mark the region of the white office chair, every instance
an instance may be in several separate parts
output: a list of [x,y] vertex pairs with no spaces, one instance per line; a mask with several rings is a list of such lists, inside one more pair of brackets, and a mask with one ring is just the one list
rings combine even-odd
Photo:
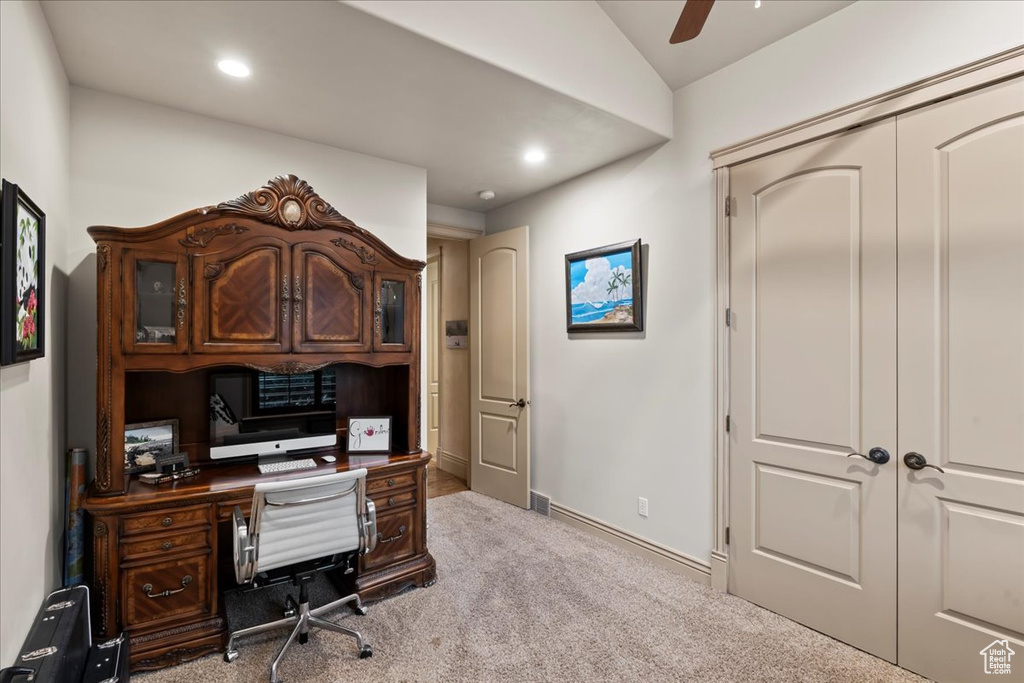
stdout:
[[257,587],[290,581],[300,589],[298,605],[289,596],[284,619],[232,632],[224,657],[229,663],[238,657],[235,642],[238,638],[292,626],[292,633],[279,651],[271,666],[270,683],[280,683],[277,669],[287,649],[297,637],[301,645],[307,643],[309,627],[314,626],[355,637],[361,659],[372,655],[372,648],[364,642],[360,633],[323,619],[318,616],[351,602],[359,614],[367,613],[356,593],[310,611],[308,600],[308,586],[319,572],[345,567],[345,573],[353,573],[352,558],[374,550],[377,535],[374,503],[365,496],[366,468],[300,479],[256,484],[248,527],[239,506],[234,508],[234,562],[237,583]]

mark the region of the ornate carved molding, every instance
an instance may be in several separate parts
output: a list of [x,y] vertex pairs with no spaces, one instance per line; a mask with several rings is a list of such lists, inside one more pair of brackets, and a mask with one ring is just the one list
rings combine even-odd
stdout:
[[237,234],[241,234],[249,230],[247,227],[240,226],[233,224],[228,224],[217,226],[208,226],[186,236],[186,237],[179,239],[179,243],[187,247],[205,247],[215,238],[222,235]]
[[354,287],[359,290],[363,290],[364,284],[364,277],[353,273],[348,273],[351,282]]
[[163,668],[180,664],[218,651],[218,646],[213,643],[192,648],[186,647],[176,648],[157,656],[139,661],[133,664],[133,670],[150,670]]
[[[97,252],[98,288],[100,295],[98,307],[99,335],[106,337],[105,344],[101,344],[97,350],[97,428],[96,459],[96,488],[102,492],[111,492],[113,483],[112,479],[111,428],[110,421],[112,413],[112,360],[111,356],[113,347],[113,277],[108,267],[110,259],[110,245],[99,245]],[[101,355],[101,348],[107,348],[106,353]]]
[[316,230],[326,227],[358,228],[318,195],[307,182],[290,174],[276,177],[260,188],[233,200],[219,204],[216,208],[222,211],[244,215],[266,223],[271,223],[288,230]]
[[319,370],[330,364],[330,362],[314,363],[307,363],[299,361],[288,361],[268,366],[254,364],[246,364],[246,366],[260,371],[277,374],[300,374]]
[[103,636],[110,636],[113,630],[108,620],[109,615],[108,604],[108,584],[109,580],[107,563],[108,557],[108,528],[105,522],[96,519],[93,526],[93,570],[91,580],[91,588],[93,592],[99,618],[100,629]]
[[109,245],[104,244],[97,247],[97,261],[99,272],[102,273],[106,270],[109,260],[110,249]]
[[225,628],[225,623],[224,619],[218,616],[210,619],[178,627],[159,631],[150,634],[133,637],[131,639],[131,644],[135,645],[162,639],[187,633],[198,630],[206,629],[210,628],[219,630]]
[[365,246],[360,244],[355,243],[343,237],[339,237],[330,241],[335,245],[341,247],[346,248],[356,253],[362,263],[370,265],[375,265],[379,263],[376,254]]
[[206,279],[214,279],[222,273],[224,269],[224,264],[221,262],[215,262],[204,265],[203,277]]

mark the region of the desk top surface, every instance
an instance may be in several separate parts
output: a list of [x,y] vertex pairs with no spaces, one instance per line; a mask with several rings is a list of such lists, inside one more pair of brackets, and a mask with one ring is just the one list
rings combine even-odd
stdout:
[[256,462],[236,463],[207,463],[200,467],[200,473],[193,477],[159,485],[146,484],[133,477],[125,494],[114,496],[98,496],[90,493],[83,502],[83,507],[91,512],[121,512],[141,506],[150,507],[163,505],[172,506],[187,504],[250,498],[256,483],[294,479],[366,467],[370,474],[383,470],[400,469],[404,465],[420,465],[430,460],[431,456],[427,451],[408,454],[376,454],[354,455],[338,452],[334,463],[323,462],[322,453],[309,455],[316,463],[317,467],[270,474],[260,474]]

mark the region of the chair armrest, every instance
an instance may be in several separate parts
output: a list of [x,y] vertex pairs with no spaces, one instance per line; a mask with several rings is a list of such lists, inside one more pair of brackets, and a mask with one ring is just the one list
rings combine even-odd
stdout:
[[363,528],[365,541],[364,545],[363,554],[369,553],[376,547],[377,541],[377,529],[375,505],[373,501],[367,498],[365,502],[366,504],[366,513],[363,524]]
[[251,582],[254,575],[254,549],[245,518],[240,507],[235,505],[233,512],[233,543],[234,565],[236,580],[239,584],[245,584]]

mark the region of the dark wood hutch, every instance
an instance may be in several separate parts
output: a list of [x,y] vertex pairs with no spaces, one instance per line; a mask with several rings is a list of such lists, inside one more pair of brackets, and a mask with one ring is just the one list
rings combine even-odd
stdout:
[[[379,540],[377,550],[362,558],[353,585],[366,601],[434,581],[436,566],[426,547],[426,454],[420,450],[420,333],[421,261],[405,258],[337,212],[305,182],[292,175],[275,178],[257,190],[218,205],[197,209],[145,228],[90,227],[89,232],[97,244],[98,330],[96,475],[85,503],[91,527],[91,583],[95,632],[104,637],[125,629],[131,637],[133,670],[159,668],[223,649],[227,631],[221,589],[232,587],[229,517],[236,504],[247,514],[256,482],[368,466],[367,491],[377,505]],[[329,464],[316,457],[317,469],[261,476],[254,461],[211,461],[209,438],[209,375],[227,367],[285,374],[332,370],[336,381],[337,461]],[[154,488],[125,473],[124,425],[174,417],[179,420],[180,447],[201,470],[199,476]],[[381,456],[350,456],[344,452],[348,416],[392,415],[392,452]]]

